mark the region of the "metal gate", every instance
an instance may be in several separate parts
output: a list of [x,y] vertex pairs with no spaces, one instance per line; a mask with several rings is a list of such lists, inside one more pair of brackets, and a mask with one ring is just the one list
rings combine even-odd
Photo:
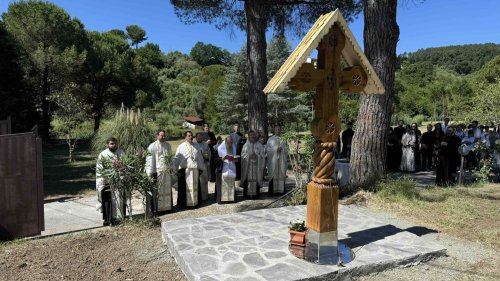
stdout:
[[35,128],[34,132],[18,134],[0,135],[0,240],[6,240],[28,236],[39,235],[44,228],[43,189],[43,175],[41,138],[37,136]]

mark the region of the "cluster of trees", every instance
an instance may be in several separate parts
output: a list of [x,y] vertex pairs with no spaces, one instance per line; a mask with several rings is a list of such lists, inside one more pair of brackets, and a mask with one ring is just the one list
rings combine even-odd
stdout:
[[156,109],[161,125],[175,124],[181,116],[188,114],[204,116],[206,111],[216,112],[214,105],[206,102],[207,92],[218,93],[232,56],[228,52],[210,44],[196,43],[189,56],[176,52],[163,54],[158,44],[144,43],[147,39],[145,30],[136,25],[127,26],[125,30],[115,29],[106,32],[88,31],[81,22],[56,5],[47,2],[29,1],[10,4],[7,12],[2,15],[0,22],[0,92],[0,118],[12,116],[13,132],[24,132],[38,124],[43,137],[48,140],[53,133],[72,139],[88,136],[98,130],[102,120],[120,106]]
[[478,120],[483,123],[496,122],[500,121],[496,112],[500,111],[498,104],[500,94],[498,90],[500,73],[500,45],[494,44],[476,44],[474,45],[454,46],[419,50],[415,53],[403,54],[399,56],[399,69],[396,73],[394,113],[394,119],[406,119],[410,117],[421,116],[420,120],[426,119],[438,120],[447,115],[455,120],[467,121]]
[[[477,120],[485,124],[500,122],[498,101],[500,96],[498,89],[500,77],[500,44],[487,43],[470,45],[444,47],[423,49],[413,53],[404,53],[398,56],[398,65],[395,75],[395,91],[393,107],[392,123],[396,124],[398,120],[403,120],[407,123],[414,122],[418,123],[428,120],[442,120],[446,115],[454,120],[467,122]],[[340,111],[343,121],[356,119],[359,109],[357,96],[341,95],[341,105]],[[456,70],[460,66],[471,70],[466,73],[461,73]]]
[[[0,24],[3,45],[2,60],[7,60],[0,71],[8,73],[14,71],[15,79],[9,78],[2,85],[2,95],[10,102],[16,102],[14,107],[2,103],[1,113],[12,115],[16,131],[26,130],[28,126],[39,124],[43,138],[48,139],[50,135],[51,121],[54,115],[65,117],[72,116],[77,117],[76,123],[93,120],[93,130],[97,130],[108,105],[124,102],[128,105],[138,104],[142,105],[150,101],[153,95],[158,92],[154,78],[157,65],[156,57],[162,57],[158,46],[154,44],[147,44],[142,48],[133,50],[130,46],[140,44],[145,38],[145,32],[138,26],[127,26],[128,33],[117,29],[107,32],[87,31],[79,20],[71,17],[62,9],[52,4],[45,2],[30,1],[13,3],[3,15]],[[139,96],[141,92],[148,94],[143,97]]]
[[[136,25],[127,26],[125,30],[115,29],[105,32],[90,31],[78,20],[56,5],[45,2],[30,1],[11,4],[7,12],[3,14],[0,23],[0,44],[5,51],[0,54],[1,72],[0,98],[6,102],[1,105],[2,118],[8,115],[12,116],[15,132],[26,131],[38,123],[45,140],[52,136],[67,137],[73,150],[76,139],[88,137],[98,130],[103,119],[112,115],[119,106],[143,108],[154,123],[175,133],[179,131],[182,116],[191,115],[205,118],[216,131],[227,131],[233,122],[247,123],[249,119],[248,67],[247,48],[243,46],[240,52],[233,54],[216,46],[199,42],[195,44],[188,55],[175,51],[164,55],[157,44],[147,43],[146,31]],[[313,93],[294,94],[289,92],[282,95],[269,96],[269,111],[266,117],[273,123],[286,120],[302,130],[306,129],[312,116]],[[283,34],[278,32],[267,47],[266,55],[268,64],[266,78],[271,78],[291,52],[291,46]]]
[[470,74],[478,70],[487,62],[500,53],[500,45],[491,43],[485,44],[473,44],[454,46],[439,47],[422,49],[412,53],[404,53],[399,55],[398,59],[400,63],[408,62],[414,64],[420,62],[428,62],[432,64],[455,72],[459,74],[466,75]]
[[[21,63],[22,74],[29,90],[24,89],[24,93],[32,93],[37,97],[31,107],[37,116],[41,111],[42,131],[45,137],[49,138],[51,115],[59,109],[57,103],[65,98],[49,98],[56,93],[76,97],[70,100],[78,105],[85,104],[89,106],[71,106],[82,110],[82,116],[89,115],[94,119],[94,131],[98,128],[108,106],[121,101],[127,106],[162,105],[173,113],[178,101],[190,102],[190,105],[207,103],[205,107],[210,112],[221,98],[209,99],[199,98],[178,99],[177,92],[170,91],[176,95],[173,102],[165,89],[182,89],[192,97],[200,90],[200,75],[195,74],[191,76],[170,72],[152,63],[159,56],[154,47],[144,51],[145,57],[141,55],[139,43],[147,38],[144,32],[132,25],[126,32],[118,30],[90,35],[79,20],[70,18],[62,9],[48,3],[31,1],[11,4],[7,13],[2,16],[6,31],[16,46]],[[369,59],[379,61],[378,65],[385,65],[375,69],[387,89],[386,95],[382,97],[361,97],[358,124],[365,120],[372,120],[378,125],[388,122],[392,105],[395,58],[395,48],[399,32],[395,16],[396,2],[376,1],[362,3],[358,0],[340,1],[276,1],[272,0],[212,1],[171,0],[179,17],[187,23],[201,21],[215,24],[220,28],[236,26],[247,32],[246,55],[247,66],[243,74],[230,76],[222,83],[212,83],[212,88],[230,89],[233,84],[229,78],[239,79],[246,76],[247,95],[242,95],[248,103],[247,123],[250,129],[267,134],[269,118],[277,120],[288,117],[272,107],[268,117],[268,100],[262,91],[268,79],[266,30],[273,28],[278,35],[283,35],[287,29],[301,35],[322,14],[340,8],[348,22],[364,8],[365,22],[369,28],[365,29],[365,50]],[[379,134],[366,133],[362,135],[383,137],[373,151],[365,155],[384,155],[386,133],[383,128]],[[364,177],[370,180],[376,179],[383,171],[383,166],[377,167],[363,159],[353,164],[357,171],[360,164],[374,167],[372,176]],[[297,112],[306,112],[312,97],[306,93],[293,106]],[[270,101],[276,108],[294,97],[285,95]],[[47,35],[55,37],[55,41],[43,41]],[[308,119],[309,114],[305,114],[300,120]],[[7,90],[5,95],[11,95],[14,91]],[[38,61],[34,59],[33,54],[38,55]],[[367,123],[366,128],[375,128]],[[387,20],[379,21],[380,16]],[[367,143],[360,139],[360,143]],[[38,37],[33,35],[44,34]]]

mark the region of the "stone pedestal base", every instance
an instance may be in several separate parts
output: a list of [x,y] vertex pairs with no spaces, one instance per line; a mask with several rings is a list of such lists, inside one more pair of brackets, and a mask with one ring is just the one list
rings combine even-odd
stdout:
[[345,264],[350,262],[354,259],[354,255],[348,246],[338,242],[338,236],[337,231],[319,233],[313,230],[309,230],[307,238],[305,253],[305,260],[319,264]]

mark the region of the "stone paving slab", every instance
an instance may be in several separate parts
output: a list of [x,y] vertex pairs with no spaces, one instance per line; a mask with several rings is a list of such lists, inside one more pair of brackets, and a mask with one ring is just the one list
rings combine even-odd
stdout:
[[340,205],[339,228],[339,240],[352,248],[355,254],[354,260],[343,267],[335,265],[317,265],[294,257],[288,250],[289,235],[287,229],[288,222],[293,219],[305,219],[306,206],[297,206],[251,211],[226,215],[162,222],[162,238],[189,280],[321,280],[332,280],[364,275],[400,266],[410,266],[445,254],[447,249],[420,235],[434,231],[422,227],[414,226],[403,229],[394,226],[389,219],[375,216],[366,208]]

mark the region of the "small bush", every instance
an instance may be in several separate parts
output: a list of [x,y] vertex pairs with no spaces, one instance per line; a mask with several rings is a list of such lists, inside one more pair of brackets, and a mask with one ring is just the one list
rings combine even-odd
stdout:
[[155,139],[155,129],[151,128],[151,123],[142,115],[140,111],[136,112],[122,107],[122,109],[118,111],[113,119],[104,121],[101,125],[92,142],[92,146],[95,151],[103,150],[106,146],[106,139],[112,136],[118,139],[119,147],[129,153],[134,152],[139,148],[145,148]]
[[426,116],[425,116],[421,114],[417,114],[419,115],[415,115],[412,119],[412,122],[410,123],[416,123],[419,127],[425,120],[426,122]]
[[422,198],[413,180],[409,178],[401,178],[399,179],[386,179],[379,181],[376,185],[377,196],[384,199],[392,201],[397,201],[402,199],[411,200],[418,200]]
[[485,158],[487,159],[482,159],[480,162],[480,168],[472,171],[472,176],[476,182],[483,184],[483,183],[487,183],[489,180],[490,173],[492,164],[492,162],[490,158]]

